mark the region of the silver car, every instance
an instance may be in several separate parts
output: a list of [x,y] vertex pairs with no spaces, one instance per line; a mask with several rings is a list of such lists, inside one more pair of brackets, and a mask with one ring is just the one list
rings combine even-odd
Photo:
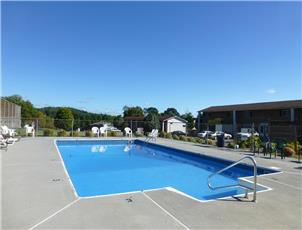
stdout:
[[202,138],[209,137],[213,134],[213,132],[208,130],[204,130],[206,131],[203,131],[197,134],[197,136]]
[[216,139],[218,135],[220,135],[224,133],[224,138],[227,139],[231,139],[232,137],[232,135],[224,132],[218,131],[214,132],[216,133],[211,134],[211,138]]

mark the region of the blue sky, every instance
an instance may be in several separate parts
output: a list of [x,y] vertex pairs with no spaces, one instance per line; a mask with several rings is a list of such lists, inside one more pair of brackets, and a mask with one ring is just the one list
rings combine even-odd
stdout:
[[31,101],[37,106],[70,106],[94,112],[121,113],[123,105],[139,105],[143,107],[155,106],[162,111],[168,107],[175,107],[181,112],[191,111],[195,115],[197,110],[212,105],[293,99],[301,99],[301,3],[257,2],[110,2],[2,2],[2,95],[18,94]]

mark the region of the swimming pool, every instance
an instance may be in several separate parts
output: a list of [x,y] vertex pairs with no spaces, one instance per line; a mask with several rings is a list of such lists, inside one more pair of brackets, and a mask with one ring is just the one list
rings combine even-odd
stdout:
[[[139,140],[135,140],[130,145],[128,141],[120,140],[57,140],[56,144],[71,182],[78,197],[90,197],[104,195],[115,194],[164,188],[168,188],[199,200],[208,200],[243,194],[244,190],[240,188],[228,188],[217,190],[208,189],[207,178],[210,174],[219,170],[234,162],[212,157],[206,156],[149,143],[147,144]],[[225,172],[212,178],[212,184],[219,186],[223,185],[236,184],[241,177],[253,176],[253,168],[245,164],[240,164]],[[258,167],[257,170],[258,175],[276,172],[276,170],[266,168]],[[265,189],[259,187],[259,190]]]

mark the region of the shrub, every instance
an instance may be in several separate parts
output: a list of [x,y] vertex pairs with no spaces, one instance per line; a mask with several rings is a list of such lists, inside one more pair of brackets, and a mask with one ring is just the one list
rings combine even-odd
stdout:
[[107,134],[108,137],[116,137],[117,136],[116,132],[112,131],[108,131]]
[[64,130],[62,129],[57,132],[57,136],[63,137],[67,136],[67,132]]
[[235,144],[231,142],[230,141],[227,145],[228,148],[230,148],[234,149],[235,148]]
[[165,138],[172,139],[172,134],[170,133],[166,133],[166,134]]
[[301,147],[300,143],[299,142],[295,143],[295,142],[289,142],[291,143],[288,143],[287,142],[286,147],[288,147],[295,151],[295,144],[297,145],[297,149],[300,149]]
[[187,141],[187,137],[183,135],[182,135],[178,138],[182,141]]
[[271,142],[270,145],[270,150],[268,151],[275,152],[277,147],[277,143]]
[[191,137],[187,137],[187,141],[190,142],[192,142],[193,139]]
[[245,142],[245,146],[249,148],[252,147],[252,146],[255,141],[256,148],[259,148],[261,144],[261,141],[259,137],[257,136],[250,136],[247,140],[243,141]]
[[19,136],[25,137],[26,136],[26,132],[24,128],[18,128],[16,129],[17,135],[21,135]]
[[195,143],[199,143],[198,142],[196,137],[192,137],[192,138],[191,142]]
[[288,147],[284,147],[283,150],[283,151],[285,155],[285,156],[290,157],[294,155],[295,153],[295,152],[292,148]]
[[80,133],[81,132],[77,131],[72,132],[74,133],[70,132],[70,136],[77,137],[81,136],[80,135]]
[[55,130],[51,129],[44,129],[43,132],[43,136],[55,136]]
[[201,138],[195,137],[195,140],[196,142],[201,144],[202,142],[203,144],[203,140]]
[[173,139],[175,140],[179,140],[180,139],[178,135],[173,135]]
[[207,142],[209,145],[213,145],[214,143],[214,141],[210,139],[208,139]]
[[239,142],[239,147],[243,149],[246,148],[247,148],[246,143],[246,141],[243,141]]
[[93,135],[92,131],[89,131],[89,130],[85,132],[85,136],[88,137],[93,137]]
[[166,132],[162,131],[159,133],[159,137],[165,138],[167,134]]

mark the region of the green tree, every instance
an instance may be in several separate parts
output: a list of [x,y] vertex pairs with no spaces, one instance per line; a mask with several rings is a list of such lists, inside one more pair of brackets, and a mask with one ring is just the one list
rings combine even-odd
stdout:
[[119,115],[115,117],[113,121],[113,125],[119,129],[123,130],[125,128],[124,121],[123,117],[120,115]]
[[74,118],[74,117],[70,109],[66,108],[59,108],[56,114],[55,120],[55,124],[56,128],[58,128],[66,130],[71,130],[72,126],[72,121]]
[[144,114],[144,112],[142,108],[138,106],[132,107],[124,106],[123,109],[123,115],[124,117],[135,116],[143,116]]
[[160,125],[159,117],[159,113],[157,109],[154,107],[149,107],[144,109],[145,118],[144,119],[146,122],[145,128],[147,131],[151,131],[153,129],[158,129]]
[[164,116],[180,116],[179,112],[174,108],[168,108],[161,114]]
[[148,107],[150,108],[144,108],[144,115],[147,116],[149,114],[159,114],[159,112],[157,108],[153,107]]
[[188,112],[189,113],[186,113],[182,115],[181,114],[181,118],[182,118],[188,121],[187,125],[188,129],[192,130],[194,126],[194,115],[193,117],[192,113]]

